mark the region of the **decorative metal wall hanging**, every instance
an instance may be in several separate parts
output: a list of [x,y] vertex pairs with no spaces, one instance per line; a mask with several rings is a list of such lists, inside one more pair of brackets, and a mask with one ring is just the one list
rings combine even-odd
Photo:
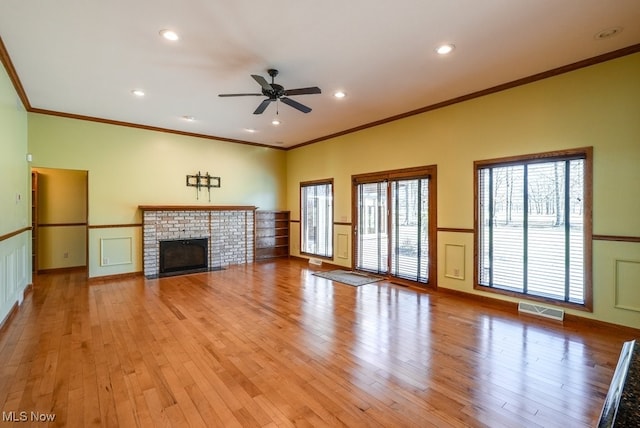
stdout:
[[212,176],[208,172],[205,174],[201,174],[199,170],[196,175],[186,175],[186,185],[189,187],[196,187],[196,198],[199,199],[199,194],[202,188],[206,188],[208,192],[208,201],[211,202],[211,188],[221,188],[221,178]]

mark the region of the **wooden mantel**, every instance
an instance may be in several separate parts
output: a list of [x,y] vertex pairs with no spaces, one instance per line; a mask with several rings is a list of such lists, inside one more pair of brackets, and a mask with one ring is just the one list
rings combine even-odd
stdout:
[[235,206],[213,205],[139,205],[139,209],[143,211],[236,211],[251,210],[255,211],[259,207],[253,206]]

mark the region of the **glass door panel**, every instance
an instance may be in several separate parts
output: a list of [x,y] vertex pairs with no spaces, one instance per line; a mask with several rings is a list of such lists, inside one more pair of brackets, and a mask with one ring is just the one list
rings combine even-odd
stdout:
[[418,179],[397,180],[391,181],[391,259],[390,274],[402,278],[425,283],[429,281],[429,243],[428,194],[429,182],[428,178],[416,178]]
[[357,224],[356,269],[383,274],[388,272],[388,232],[387,181],[358,184],[356,189],[358,210],[357,217]]

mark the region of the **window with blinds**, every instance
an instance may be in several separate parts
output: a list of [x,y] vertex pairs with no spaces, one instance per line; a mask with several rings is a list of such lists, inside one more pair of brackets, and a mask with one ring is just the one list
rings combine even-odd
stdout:
[[333,256],[333,183],[331,179],[327,181],[301,183],[301,252],[303,253],[330,258]]
[[590,150],[557,152],[501,161],[476,162],[477,199],[476,203],[477,261],[477,283],[481,286],[562,302],[590,306],[591,280],[589,276],[591,224],[591,187],[587,180],[591,167]]

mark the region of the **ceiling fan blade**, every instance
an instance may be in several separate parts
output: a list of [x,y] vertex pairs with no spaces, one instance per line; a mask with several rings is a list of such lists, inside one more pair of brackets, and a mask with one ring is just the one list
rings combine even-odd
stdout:
[[247,96],[263,96],[263,94],[261,93],[238,93],[236,94],[220,94],[217,96],[222,97],[228,97]]
[[289,96],[294,95],[316,94],[320,94],[321,92],[320,88],[316,87],[308,87],[306,88],[291,89],[285,91],[285,95]]
[[273,91],[273,87],[269,84],[265,78],[259,75],[251,75],[258,84],[264,89],[268,91]]
[[272,101],[276,101],[273,99],[268,98],[264,100],[261,103],[253,113],[254,114],[262,114]]
[[312,109],[300,103],[289,98],[283,97],[279,100],[286,104],[304,113],[309,113]]

